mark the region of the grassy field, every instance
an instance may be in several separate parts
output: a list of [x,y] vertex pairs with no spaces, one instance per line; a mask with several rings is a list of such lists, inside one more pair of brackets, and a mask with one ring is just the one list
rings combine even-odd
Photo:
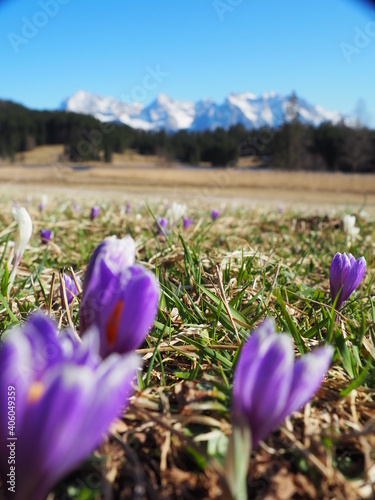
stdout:
[[[71,498],[85,500],[103,498],[166,499],[229,498],[224,478],[226,449],[230,432],[230,396],[239,338],[243,341],[266,316],[273,316],[280,331],[287,331],[294,339],[296,355],[319,345],[331,334],[335,348],[334,364],[315,398],[275,431],[252,454],[248,472],[248,490],[251,498],[294,499],[344,499],[373,498],[375,478],[375,334],[374,330],[375,316],[372,288],[375,266],[374,252],[375,230],[371,206],[359,215],[359,204],[356,210],[359,238],[349,247],[341,225],[346,208],[342,205],[327,213],[319,213],[320,202],[305,209],[251,209],[248,205],[226,207],[216,222],[211,222],[209,205],[197,199],[189,207],[188,214],[195,222],[186,232],[177,224],[167,238],[156,235],[153,216],[163,216],[167,210],[163,201],[154,201],[148,206],[132,199],[133,214],[125,215],[121,207],[126,200],[92,192],[88,196],[79,198],[76,190],[73,195],[54,193],[44,212],[39,213],[35,198],[27,207],[34,222],[34,233],[24,257],[10,301],[1,296],[0,311],[0,332],[25,319],[36,307],[55,318],[64,327],[68,325],[67,313],[61,305],[58,278],[59,268],[71,268],[82,277],[92,251],[106,236],[131,234],[136,242],[137,260],[157,274],[162,292],[158,317],[145,343],[139,351],[143,358],[143,373],[124,417],[113,424],[111,436],[81,467],[56,487],[49,499]],[[341,312],[338,323],[332,315],[329,291],[329,269],[333,254],[350,250],[356,258],[366,256],[367,268],[363,282]],[[11,199],[23,203],[23,193],[4,189],[0,205],[0,282],[10,253],[16,227],[11,215]],[[96,195],[102,206],[101,216],[91,222],[87,215]],[[41,228],[53,229],[55,236],[47,246],[40,245],[38,233]],[[72,304],[70,316],[78,329],[79,296]],[[98,168],[88,175],[106,181],[102,170]],[[77,213],[72,206],[73,197],[83,207]],[[94,473],[97,480],[94,486],[87,480]],[[293,174],[293,183],[298,184],[299,175]],[[350,193],[357,189],[352,182]]]
[[[49,165],[61,161],[64,155],[64,146],[62,145],[51,145],[39,146],[29,151],[15,154],[15,163],[27,166],[38,165]],[[112,157],[112,161],[111,165],[116,166],[122,166],[126,165],[135,167],[140,166],[159,166],[165,162],[164,158],[153,155],[141,155],[132,149],[128,149],[122,154],[114,153]],[[239,161],[240,167],[252,167],[257,166],[261,163],[259,159],[251,157],[242,157]],[[104,161],[100,162],[86,162],[89,164],[96,165],[94,164],[106,165]],[[9,161],[3,161],[4,164],[9,164]],[[172,167],[174,162],[170,162]]]
[[[55,163],[61,162],[64,156],[64,146],[62,145],[51,145],[39,146],[29,151],[22,152],[15,155],[14,163],[26,166],[48,166]],[[112,165],[120,165],[129,164],[134,166],[151,165],[158,165],[158,157],[151,155],[140,155],[136,152],[131,150],[127,150],[122,154],[113,153]],[[12,162],[3,160],[4,165],[8,165]],[[94,164],[99,162],[86,162],[89,164]],[[98,164],[105,165],[104,161]]]
[[[62,146],[44,146],[18,156],[14,163],[0,162],[0,194],[21,189],[25,192],[36,192],[60,189],[80,196],[83,190],[98,196],[105,191],[107,197],[136,196],[141,199],[155,196],[198,201],[200,204],[210,202],[216,204],[224,201],[249,206],[265,201],[271,205],[307,205],[325,207],[329,206],[358,205],[375,206],[375,175],[350,174],[315,172],[292,172],[250,168],[246,158],[241,159],[240,168],[217,169],[206,167],[193,169],[179,165],[167,166],[154,156],[142,156],[130,150],[121,155],[114,155],[112,165],[101,162],[85,162],[81,164],[68,164],[60,161]],[[252,161],[252,167],[256,166],[256,162]]]
[[213,171],[209,169],[194,170],[190,169],[102,167],[98,166],[88,170],[77,171],[67,167],[55,170],[51,167],[21,167],[13,166],[0,168],[0,194],[13,193],[17,192],[39,196],[42,192],[54,194],[59,193],[89,199],[114,199],[119,200],[128,197],[140,200],[156,198],[182,200],[199,204],[217,205],[223,203],[235,204],[249,208],[267,204],[270,207],[304,207],[308,205],[322,209],[346,206],[350,208],[355,206],[359,211],[361,206],[375,207],[375,176],[289,172],[231,170],[227,169]]

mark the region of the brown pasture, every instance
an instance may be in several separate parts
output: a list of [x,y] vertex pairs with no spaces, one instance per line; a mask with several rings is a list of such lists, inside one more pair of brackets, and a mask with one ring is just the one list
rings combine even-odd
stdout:
[[87,170],[77,171],[67,166],[54,167],[50,166],[33,167],[12,165],[0,167],[0,187],[5,188],[10,185],[16,185],[26,188],[39,187],[45,189],[53,187],[134,193],[180,196],[184,198],[201,199],[246,199],[251,200],[262,199],[277,202],[290,201],[312,203],[363,203],[366,199],[367,205],[375,205],[375,175],[315,173],[233,169],[206,169],[139,167],[95,166]]
[[236,201],[247,204],[262,201],[272,204],[284,203],[313,204],[319,206],[366,203],[367,207],[375,206],[375,175],[310,172],[291,172],[252,168],[216,169],[207,167],[195,168],[183,167],[179,165],[165,166],[156,156],[141,156],[133,151],[128,150],[122,155],[114,155],[112,164],[88,162],[81,164],[67,164],[60,161],[63,150],[62,146],[44,146],[17,156],[14,164],[0,162],[0,191],[13,191],[13,187],[27,191],[74,190],[82,192],[95,193],[109,192],[113,195],[133,194],[141,197],[164,196],[198,201],[227,202]]

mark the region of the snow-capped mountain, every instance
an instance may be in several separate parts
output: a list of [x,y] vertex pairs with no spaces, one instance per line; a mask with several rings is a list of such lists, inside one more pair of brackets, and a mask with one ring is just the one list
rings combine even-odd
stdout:
[[[221,105],[211,100],[202,100],[195,102],[173,100],[165,94],[160,94],[155,101],[147,105],[137,102],[127,103],[111,97],[103,97],[82,91],[78,91],[62,104],[62,110],[92,115],[98,119],[105,122],[112,121],[119,122],[135,128],[146,130],[157,130],[164,129],[171,132],[183,129],[194,131],[211,130],[221,127],[226,129],[235,124],[241,124],[250,129],[264,126],[279,127],[288,117],[291,105],[290,96],[285,96],[274,92],[264,93],[260,97],[248,92],[230,94]],[[294,107],[300,122],[316,126],[325,121],[336,123],[342,120],[350,125],[353,120],[335,111],[328,111],[320,106],[315,106],[299,97]]]

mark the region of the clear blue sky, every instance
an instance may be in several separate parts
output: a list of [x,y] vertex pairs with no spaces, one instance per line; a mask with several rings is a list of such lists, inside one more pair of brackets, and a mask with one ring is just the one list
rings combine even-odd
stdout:
[[[286,94],[293,90],[314,104],[320,104],[329,109],[352,113],[359,98],[363,99],[375,125],[375,10],[353,0],[98,0],[0,0],[0,56],[1,66],[0,97],[14,100],[34,108],[57,108],[63,100],[79,89],[118,98],[128,95],[143,82],[149,67],[167,73],[153,89],[148,89],[145,101],[150,103],[160,91],[176,99],[195,100],[206,96],[221,102],[228,93],[248,91],[258,94],[272,90]],[[372,34],[364,39],[355,39],[357,29],[367,29]],[[54,5],[54,14],[42,14],[42,3]],[[345,57],[342,47],[345,42],[347,51],[356,50]],[[26,20],[31,21],[34,26],[25,27]]]

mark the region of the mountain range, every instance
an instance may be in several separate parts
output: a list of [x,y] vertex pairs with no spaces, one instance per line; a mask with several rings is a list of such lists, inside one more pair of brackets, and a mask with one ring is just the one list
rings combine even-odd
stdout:
[[[159,94],[155,100],[147,105],[137,102],[128,103],[111,97],[104,97],[79,90],[61,104],[62,110],[91,115],[104,122],[114,122],[126,124],[133,128],[147,130],[159,130],[163,129],[169,132],[173,132],[184,129],[191,131],[213,130],[219,127],[226,129],[233,125],[241,124],[248,129],[264,127],[278,127],[287,120],[291,109],[291,97],[272,92],[267,93],[257,96],[249,92],[241,93],[233,93],[227,96],[223,103],[217,103],[213,100],[205,99],[195,102],[174,100],[165,94]],[[294,113],[298,113],[298,120],[302,123],[317,126],[323,122],[329,121],[335,124],[342,121],[349,125],[353,125],[354,119],[335,111],[329,111],[320,106],[313,105],[303,98],[298,97],[294,102]]]

